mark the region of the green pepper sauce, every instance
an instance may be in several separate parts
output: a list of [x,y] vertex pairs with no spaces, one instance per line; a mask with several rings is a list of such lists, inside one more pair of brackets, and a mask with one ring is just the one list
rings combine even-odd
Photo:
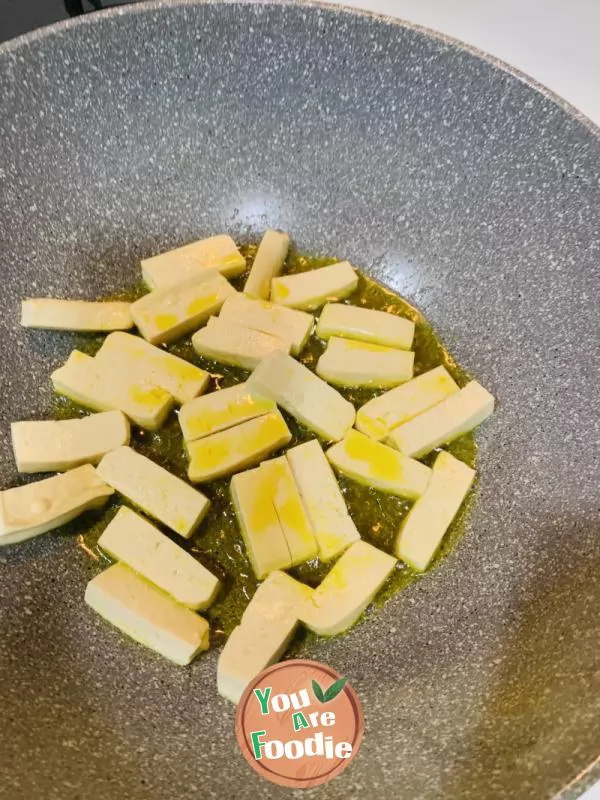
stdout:
[[[220,479],[198,487],[211,500],[211,507],[198,532],[189,540],[180,539],[166,529],[162,529],[221,579],[222,586],[216,602],[203,614],[211,624],[212,642],[220,644],[239,622],[242,614],[258,585],[247,557],[229,494],[229,479]],[[415,376],[443,364],[461,387],[470,378],[455,362],[423,315],[405,300],[365,275],[360,273],[358,288],[345,302],[398,314],[415,322]],[[411,507],[409,502],[360,485],[343,477],[338,477],[350,513],[363,539],[388,552],[392,552],[394,539],[401,521]],[[175,410],[160,431],[150,432],[134,429],[131,446],[180,477],[185,478],[188,461]],[[92,513],[66,527],[65,533],[77,533],[77,542],[95,559],[90,564],[94,573],[111,562],[96,545],[99,537],[122,501],[114,498],[103,511]],[[209,391],[233,385],[248,379],[248,371],[206,360],[195,353],[189,337],[169,346],[169,351],[207,370],[212,375]],[[395,570],[375,601],[378,606],[421,576],[399,561]],[[452,525],[430,567],[434,569],[461,538],[471,499],[471,495]],[[331,567],[315,559],[291,570],[291,574],[311,586],[317,586]],[[297,273],[334,263],[338,259],[310,257],[291,251],[285,273]],[[451,444],[447,450],[474,468],[477,454],[474,433],[470,433]],[[299,359],[312,370],[326,345],[313,334]],[[86,414],[85,410],[65,398],[55,396],[54,418],[63,419]],[[383,391],[343,387],[340,392],[357,408]],[[293,437],[289,447],[314,438],[313,434],[283,412]],[[75,347],[93,356],[103,342],[103,336],[76,336]],[[134,300],[145,292],[141,284],[117,294],[112,299]],[[241,248],[250,267],[256,251],[256,245]],[[231,282],[241,290],[248,273]],[[424,461],[431,464],[436,454],[432,453]],[[301,640],[308,639],[305,633],[300,635]]]

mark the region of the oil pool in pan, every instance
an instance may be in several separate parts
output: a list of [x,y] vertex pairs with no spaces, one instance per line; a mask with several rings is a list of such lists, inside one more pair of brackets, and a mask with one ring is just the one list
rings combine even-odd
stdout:
[[[259,583],[249,564],[229,494],[229,477],[203,485],[202,490],[211,500],[210,510],[199,531],[188,542],[178,538],[177,543],[191,552],[223,582],[217,600],[203,614],[210,623],[212,645],[220,645],[239,622],[243,611]],[[418,375],[441,364],[462,387],[470,378],[456,363],[423,315],[399,296],[360,272],[358,288],[346,302],[353,304],[397,313],[416,322],[414,374]],[[363,539],[390,553],[400,521],[411,505],[400,498],[385,494],[338,476],[349,511]],[[180,477],[186,478],[187,462],[180,427],[174,412],[167,423],[158,431],[151,433],[135,429],[132,438],[133,447]],[[69,524],[66,528],[90,556],[90,568],[93,575],[109,562],[107,555],[97,547],[97,541],[108,522],[118,510],[119,501],[113,498],[107,507]],[[196,355],[188,337],[169,347],[169,351],[198,365],[212,374],[213,388],[224,388],[246,379],[249,373],[241,369],[211,362]],[[428,571],[435,568],[460,539],[473,495],[472,491],[447,533]],[[380,604],[421,576],[400,561],[375,602]],[[470,432],[444,448],[472,467],[476,466],[477,451],[474,432]],[[291,252],[287,261],[286,273],[296,273],[335,263],[336,258],[317,258]],[[293,576],[310,585],[317,585],[330,568],[316,559],[290,571]],[[60,419],[88,414],[85,410],[64,397],[55,396],[54,417]],[[325,346],[313,333],[299,360],[313,370]],[[382,391],[338,387],[339,391],[357,408]],[[290,447],[315,437],[283,411],[293,437]],[[105,337],[79,335],[76,348],[93,355]],[[135,300],[147,291],[141,283],[106,299]],[[254,244],[240,248],[250,268],[257,248]],[[240,290],[247,277],[247,273],[230,282]],[[424,461],[431,466],[437,454],[435,450]],[[303,631],[301,637],[311,636]]]

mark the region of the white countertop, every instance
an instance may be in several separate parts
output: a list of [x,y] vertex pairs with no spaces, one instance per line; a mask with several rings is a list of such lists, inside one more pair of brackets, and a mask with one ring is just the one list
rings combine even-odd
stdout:
[[[410,21],[454,37],[495,56],[516,67],[564,98],[600,126],[600,0],[329,0]],[[585,793],[579,800],[600,800],[600,781]]]

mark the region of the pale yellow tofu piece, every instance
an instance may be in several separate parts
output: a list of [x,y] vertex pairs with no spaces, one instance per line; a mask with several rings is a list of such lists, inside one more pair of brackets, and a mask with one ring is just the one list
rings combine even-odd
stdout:
[[386,438],[386,442],[408,456],[416,458],[422,457],[437,447],[450,442],[472,430],[484,421],[494,410],[494,397],[476,381],[471,381],[462,389],[426,411],[393,429]]
[[433,465],[431,478],[424,494],[418,499],[402,522],[395,544],[395,554],[414,569],[421,572],[427,569],[445,534],[470,490],[475,477],[475,471],[448,453],[441,451]]
[[[288,625],[283,624],[274,628],[244,626],[240,625],[234,628],[219,655],[217,667],[217,690],[220,695],[234,704],[238,704],[247,685],[266,668],[280,659],[291,641],[298,625],[297,618]],[[258,628],[260,638],[256,637]]]
[[63,472],[86,463],[97,464],[103,455],[119,446],[128,444],[130,437],[130,426],[127,417],[120,411],[107,411],[81,418],[56,421],[28,421],[11,423],[12,446],[18,471],[24,473],[46,472],[53,471]]
[[297,355],[301,352],[309,338],[314,324],[314,317],[308,313],[272,303],[265,300],[252,299],[239,293],[233,296],[228,297],[220,311],[219,319],[269,334],[288,343],[292,354]]
[[188,476],[191,482],[205,482],[234,473],[256,464],[273,452],[290,442],[291,434],[281,414],[275,411],[236,426],[188,443],[187,445],[190,461]]
[[227,278],[233,278],[243,273],[246,268],[245,257],[239,252],[231,236],[222,234],[197,241],[141,261],[143,279],[151,289],[164,288],[183,281],[209,270],[216,270]]
[[52,373],[51,377],[55,391],[68,397],[78,403],[96,411],[120,410],[134,423],[148,430],[156,430],[162,425],[173,405],[173,399],[169,393],[145,380],[136,379],[132,382],[129,375],[117,369],[113,369],[111,363],[103,363],[78,351],[73,351],[67,362]]
[[117,563],[102,572],[88,583],[85,593],[85,602],[101,616],[131,638],[179,665],[187,665],[202,651],[209,647],[209,626],[205,619],[178,603],[171,597],[121,563]]
[[262,671],[282,656],[296,631],[301,606],[313,591],[284,573],[275,571],[260,585],[245,611],[240,624],[229,637],[219,657],[217,672],[217,686],[219,694],[234,703],[238,703],[247,685]]
[[383,440],[392,429],[438,404],[443,400],[459,392],[459,387],[444,367],[439,366],[369,401],[358,410],[356,420],[357,429],[374,439]]
[[178,417],[184,439],[189,442],[226,429],[276,410],[276,403],[272,400],[261,396],[248,388],[245,382],[231,387],[215,391],[186,403],[181,407]]
[[100,476],[111,486],[152,517],[166,525],[184,538],[189,538],[199,526],[208,510],[210,502],[202,493],[151,460],[136,452],[131,447],[121,447],[104,456],[97,469]]
[[354,423],[355,413],[353,405],[347,401],[333,388],[302,364],[284,353],[276,352],[264,359],[249,377],[247,385],[260,394],[272,399],[300,422],[326,440],[336,441],[342,438]]
[[163,289],[157,289],[144,296],[132,304],[131,310],[134,321],[143,337],[153,344],[169,343],[196,330],[207,321],[211,315],[218,313],[226,298],[236,292],[222,275],[215,270],[204,270],[197,275],[177,284],[170,285]]
[[326,455],[331,464],[342,474],[358,482],[383,492],[415,500],[423,494],[427,486],[431,473],[430,468],[379,442],[373,440],[352,428],[343,440],[328,449]]
[[383,585],[395,567],[396,562],[395,558],[364,541],[360,541],[353,544],[344,552],[318,587],[308,596],[301,609],[300,619],[310,630],[320,635],[331,636],[343,632],[355,623]]
[[269,626],[285,620],[299,619],[302,607],[306,600],[311,597],[314,590],[310,587],[295,579],[282,571],[274,571],[260,584],[242,616],[241,624],[259,625],[258,624]]
[[289,307],[308,310],[319,308],[325,303],[344,299],[354,292],[358,284],[358,275],[350,263],[346,261],[301,273],[274,278],[271,284],[271,301]]
[[125,330],[133,327],[133,321],[130,309],[130,303],[124,302],[94,302],[78,300],[46,299],[24,299],[21,306],[21,323],[22,327],[89,332],[99,332],[121,330]]
[[359,533],[348,512],[343,496],[331,467],[318,440],[312,440],[287,450],[286,457],[289,463],[312,527],[319,549],[319,558],[325,562],[332,560],[354,542],[360,539]]
[[34,537],[63,525],[87,510],[101,508],[114,492],[101,478],[92,465],[86,464],[63,474],[0,492],[0,545],[12,544]]
[[304,506],[290,466],[285,456],[262,462],[259,468],[271,486],[272,501],[286,540],[291,558],[291,566],[295,566],[316,557],[318,553],[318,546],[313,531],[311,523]]
[[329,383],[340,386],[370,388],[385,388],[409,381],[413,377],[414,352],[348,339],[331,336],[325,351],[318,360],[316,368],[317,374]]
[[268,228],[262,239],[258,249],[244,289],[245,294],[262,299],[269,299],[271,280],[280,274],[288,252],[290,241],[288,234]]
[[317,324],[316,333],[322,339],[326,340],[333,336],[352,339],[406,350],[411,350],[416,325],[412,321],[388,312],[367,308],[338,303],[329,303],[324,306]]
[[193,347],[198,354],[209,359],[250,370],[255,368],[261,360],[273,352],[281,351],[285,353],[289,353],[289,344],[274,336],[237,325],[231,321],[227,321],[211,316],[206,326],[195,333],[192,338]]
[[195,610],[201,610],[209,607],[217,594],[220,581],[196,559],[166,536],[148,521],[127,507],[122,507],[105,529],[98,541],[98,545],[114,559],[123,563],[170,595],[181,604]]
[[177,403],[186,403],[206,391],[210,378],[209,373],[183,359],[169,353],[160,347],[155,346],[138,336],[117,332],[108,335],[95,357],[97,362],[112,365],[112,369],[121,371],[132,380],[135,378],[147,381],[169,393]]
[[232,499],[248,557],[256,577],[261,580],[275,570],[289,568],[292,564],[291,555],[282,525],[277,514],[273,500],[273,485],[268,474],[258,468],[233,475],[230,486]]

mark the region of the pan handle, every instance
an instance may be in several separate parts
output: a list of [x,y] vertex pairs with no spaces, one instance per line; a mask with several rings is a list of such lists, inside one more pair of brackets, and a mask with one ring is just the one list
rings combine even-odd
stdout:
[[119,5],[128,4],[123,2],[117,3],[107,3],[102,0],[63,0],[66,12],[72,17],[111,7],[115,5]]

